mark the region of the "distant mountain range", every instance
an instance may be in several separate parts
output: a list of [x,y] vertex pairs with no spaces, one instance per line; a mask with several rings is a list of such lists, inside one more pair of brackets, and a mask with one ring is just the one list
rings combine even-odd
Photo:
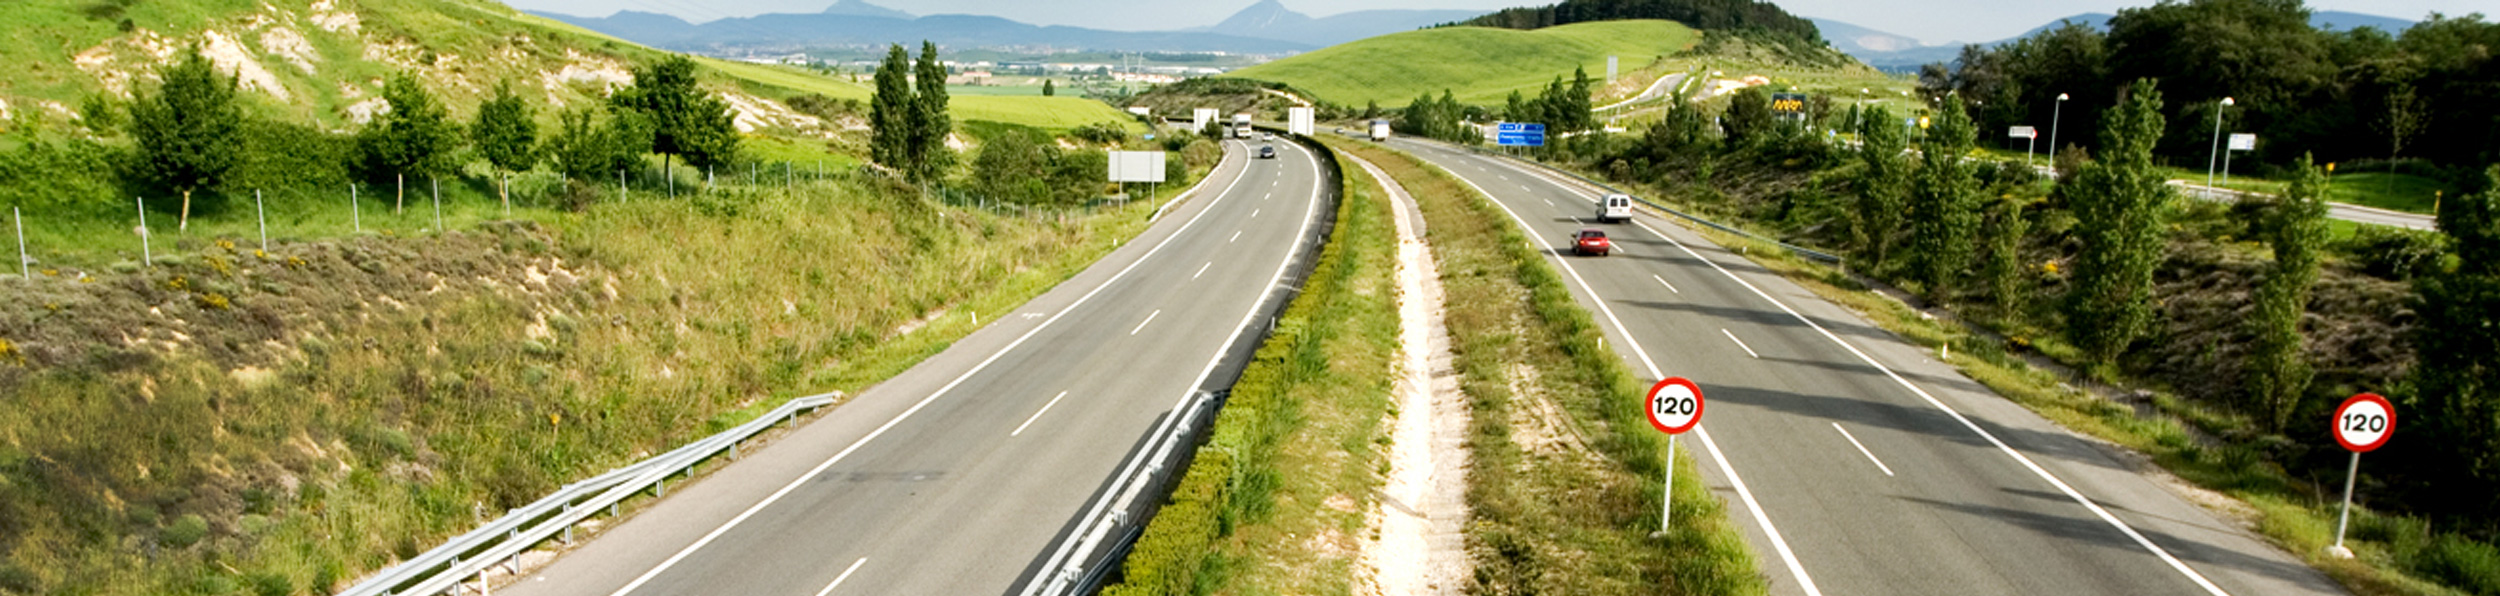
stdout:
[[778,50],[814,47],[852,47],[930,41],[949,47],[1009,49],[1056,49],[1101,51],[1224,52],[1248,54],[1290,54],[1369,37],[1471,18],[1479,12],[1451,10],[1373,10],[1316,18],[1287,9],[1277,0],[1262,0],[1214,26],[1180,31],[1128,32],[1061,26],[1037,26],[997,17],[965,15],[918,16],[858,0],[840,0],[820,13],[768,14],[694,24],[670,15],[625,10],[606,17],[588,17],[542,12],[535,14],[646,45],[682,51]]
[[[1957,43],[1930,46],[1922,45],[1915,39],[1829,19],[1811,19],[1833,46],[1873,67],[1890,72],[1913,72],[1924,64],[1953,62],[1965,44]],[[2347,12],[2321,11],[2312,14],[2311,25],[2326,30],[2345,30],[2363,27],[2374,27],[2395,34],[2415,23],[2409,20]],[[2112,15],[2105,13],[2086,13],[2055,20],[2011,38],[1980,44],[1986,47],[1994,47],[2027,38],[2072,22],[2106,32]]]

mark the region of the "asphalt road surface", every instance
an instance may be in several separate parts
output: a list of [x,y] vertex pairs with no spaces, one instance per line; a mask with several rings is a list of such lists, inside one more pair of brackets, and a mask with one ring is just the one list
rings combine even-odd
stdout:
[[1011,313],[976,313],[990,325],[775,443],[664,499],[503,592],[527,596],[941,594],[1008,594],[1022,588],[1050,550],[1159,420],[1179,405],[1216,366],[1217,357],[1266,301],[1289,299],[1288,291],[1269,291],[1322,203],[1317,160],[1301,145],[1279,141],[1277,159],[1250,159],[1250,145],[1227,143],[1227,160],[1196,195],[1172,208],[1141,236],[1060,286]]
[[[1597,190],[1526,165],[1424,142],[1400,139],[1393,144],[1444,168],[1496,199],[1561,268],[1567,281],[1638,375],[1690,377],[1703,387],[1707,403],[1701,428],[1680,437],[1746,533],[1776,594],[2109,594],[2341,594],[2338,585],[2280,550],[2135,471],[2118,449],[2079,437],[1984,388],[1922,350],[1684,228],[1645,214],[1627,223],[1591,224]],[[1618,252],[1608,257],[1567,257],[1568,235],[1589,227],[1606,229]]]

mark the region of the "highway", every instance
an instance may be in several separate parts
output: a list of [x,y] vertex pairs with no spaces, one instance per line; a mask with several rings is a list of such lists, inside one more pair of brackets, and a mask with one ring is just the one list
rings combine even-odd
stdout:
[[1279,140],[1277,159],[1250,159],[1251,145],[1228,141],[1225,161],[1196,194],[1173,207],[1143,234],[1066,282],[1011,313],[976,313],[988,326],[763,449],[682,488],[501,592],[528,596],[942,594],[1008,594],[1021,590],[1154,426],[1210,378],[1224,379],[1220,356],[1274,303],[1292,296],[1276,282],[1325,201],[1318,160],[1300,145]]
[[[1494,198],[1549,256],[1637,375],[1690,377],[1703,387],[1707,403],[1701,428],[1680,438],[1751,543],[1776,595],[1937,594],[2342,594],[2329,578],[2139,472],[2118,449],[2075,435],[1979,385],[1923,350],[1728,250],[1647,213],[1628,223],[1590,225],[1597,190],[1524,164],[1404,138],[1391,144],[1442,167]],[[1610,257],[1567,257],[1567,235],[1588,226],[1605,229],[1620,252]]]

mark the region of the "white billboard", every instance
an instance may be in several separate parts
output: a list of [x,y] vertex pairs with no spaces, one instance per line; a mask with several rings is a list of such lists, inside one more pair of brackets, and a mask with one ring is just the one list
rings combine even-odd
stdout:
[[1297,135],[1310,136],[1314,134],[1315,126],[1315,110],[1310,107],[1288,107],[1289,132]]
[[2229,149],[2235,151],[2254,151],[2257,141],[2257,136],[2254,134],[2246,134],[2232,134],[2229,138]]
[[1159,151],[1109,151],[1108,180],[1112,182],[1137,182],[1160,183],[1166,181],[1166,153]]

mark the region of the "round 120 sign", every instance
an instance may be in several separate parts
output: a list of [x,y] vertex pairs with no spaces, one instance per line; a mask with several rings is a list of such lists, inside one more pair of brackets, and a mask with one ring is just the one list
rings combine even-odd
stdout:
[[1697,425],[1703,410],[1703,398],[1701,390],[1695,382],[1679,377],[1670,377],[1655,384],[1648,394],[1647,403],[1648,416],[1654,427],[1663,432],[1672,435],[1688,431]]
[[2334,421],[2334,433],[2337,441],[2345,448],[2356,453],[2365,453],[2383,446],[2392,433],[2395,422],[2392,406],[2384,397],[2368,392],[2348,398],[2336,411]]

